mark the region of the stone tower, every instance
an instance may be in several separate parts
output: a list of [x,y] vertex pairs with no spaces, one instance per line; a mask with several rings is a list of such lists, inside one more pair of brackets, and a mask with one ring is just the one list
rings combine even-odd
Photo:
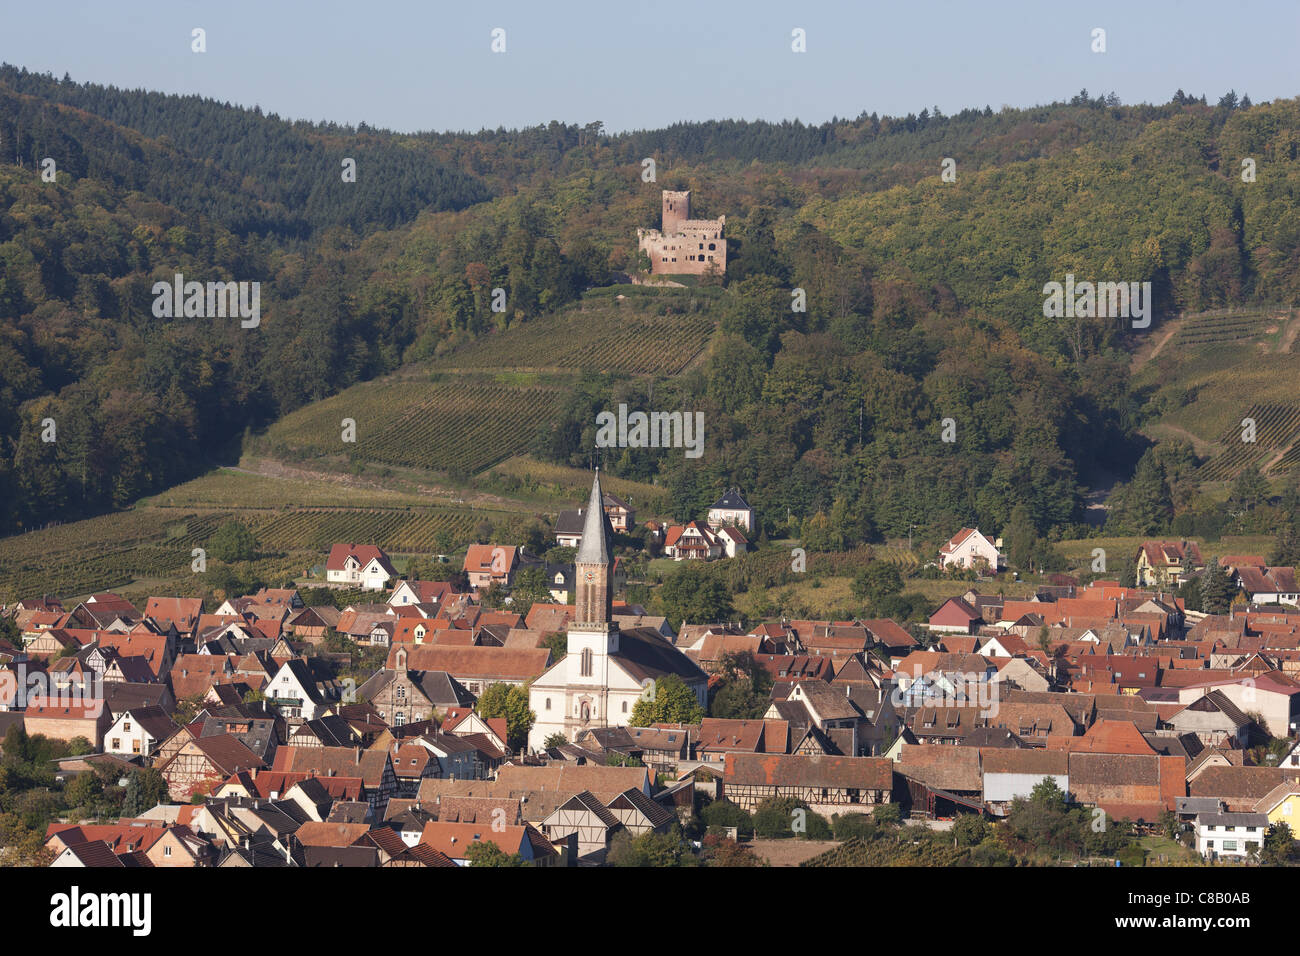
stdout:
[[603,506],[603,496],[597,470],[586,512],[582,536],[575,559],[575,617],[567,632],[567,652],[580,662],[580,680],[604,682],[608,655],[617,652],[619,647],[618,627],[612,616],[612,600],[613,580],[610,544],[613,532]]
[[662,220],[661,231],[664,236],[671,236],[678,233],[682,222],[690,219],[690,191],[671,191],[663,190],[662,195]]

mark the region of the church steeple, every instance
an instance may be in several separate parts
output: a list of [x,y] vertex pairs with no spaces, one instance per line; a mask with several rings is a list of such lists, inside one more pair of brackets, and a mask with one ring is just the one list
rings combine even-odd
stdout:
[[578,564],[605,565],[610,564],[609,539],[613,533],[603,507],[603,495],[600,485],[598,468],[595,475],[586,513],[581,539],[575,560]]
[[612,562],[610,552],[610,542],[613,532],[603,506],[603,496],[597,469],[584,521],[582,536],[575,558],[576,585],[575,624],[583,628],[609,628],[612,621]]

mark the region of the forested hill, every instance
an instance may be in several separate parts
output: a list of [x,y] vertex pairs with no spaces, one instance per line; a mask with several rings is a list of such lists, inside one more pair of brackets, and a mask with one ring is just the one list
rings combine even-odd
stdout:
[[[730,256],[725,290],[693,301],[719,328],[701,366],[654,391],[652,382],[586,381],[536,452],[555,460],[586,461],[593,409],[617,394],[648,402],[652,394],[707,411],[715,444],[691,467],[662,453],[608,463],[613,470],[664,484],[691,505],[720,485],[744,484],[761,513],[804,517],[836,507],[863,533],[958,521],[1000,527],[1019,504],[1041,531],[1079,520],[1079,489],[1095,466],[1127,478],[1135,467],[1144,397],[1129,388],[1127,350],[1137,342],[1120,322],[1043,320],[1041,286],[1064,275],[1154,283],[1158,323],[1175,312],[1261,302],[1293,304],[1300,279],[1300,111],[1295,100],[1255,105],[1232,94],[1212,104],[1180,93],[1163,106],[1127,106],[1089,95],[1034,109],[860,117],[817,125],[722,121],[610,136],[597,123],[462,133],[411,134],[287,120],[215,101],[85,84],[0,66],[0,531],[117,508],[237,454],[243,435],[358,382],[438,356],[566,307],[636,264],[635,227],[658,225],[660,188],[691,188],[696,216],[726,215]],[[262,282],[262,326],[250,332],[225,319],[154,319],[150,288],[179,271],[198,279]],[[955,447],[935,444],[933,430],[949,416],[961,423]],[[790,288],[807,290],[808,312],[790,312]],[[40,440],[45,418],[60,423],[57,443]],[[507,290],[509,310],[491,311],[492,289]],[[957,182],[940,181],[943,158],[956,159]],[[657,182],[641,180],[643,158],[656,158]],[[1257,161],[1257,182],[1241,181],[1244,157]],[[57,160],[57,182],[41,180],[44,158]],[[341,162],[356,159],[357,182],[342,181]]]

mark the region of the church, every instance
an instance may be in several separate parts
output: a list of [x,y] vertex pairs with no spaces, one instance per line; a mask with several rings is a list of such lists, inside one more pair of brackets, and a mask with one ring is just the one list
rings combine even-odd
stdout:
[[537,717],[528,737],[528,749],[538,752],[547,738],[559,732],[572,741],[582,730],[628,725],[636,702],[655,680],[675,673],[697,697],[702,707],[707,705],[707,674],[652,628],[639,627],[621,630],[612,615],[613,565],[610,549],[613,533],[603,505],[599,471],[596,472],[575,562],[575,614],[567,629],[567,655],[534,680],[530,688],[530,708]]

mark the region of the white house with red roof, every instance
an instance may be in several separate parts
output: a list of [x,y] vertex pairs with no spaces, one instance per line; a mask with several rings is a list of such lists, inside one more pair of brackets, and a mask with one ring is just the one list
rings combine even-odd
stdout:
[[332,546],[326,565],[328,583],[348,585],[368,590],[385,590],[390,580],[398,575],[385,552],[376,546],[339,543]]
[[663,550],[664,555],[675,560],[696,559],[711,560],[721,557],[726,551],[726,547],[718,534],[705,524],[696,521],[692,521],[683,526],[674,526],[669,528],[665,538]]
[[978,529],[963,528],[940,548],[939,559],[942,567],[957,567],[966,569],[979,568],[982,562],[991,572],[1005,569],[1005,557],[996,544],[985,536]]

